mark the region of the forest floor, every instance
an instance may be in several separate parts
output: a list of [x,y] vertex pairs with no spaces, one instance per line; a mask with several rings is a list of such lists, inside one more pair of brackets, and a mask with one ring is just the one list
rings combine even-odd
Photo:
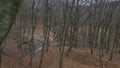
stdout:
[[[98,52],[94,52],[94,53],[92,56],[90,53],[90,49],[86,48],[82,49],[84,48],[76,48],[78,49],[73,49],[72,52],[71,52],[69,57],[65,55],[64,54],[63,68],[100,68],[99,57],[99,56]],[[15,40],[16,39],[15,35],[16,35],[15,33],[11,31],[8,37],[7,37],[5,46],[4,46],[7,50],[6,49],[7,54],[3,55],[2,58],[2,68],[30,68],[31,65],[29,64],[30,60],[30,56],[21,56],[21,49],[20,51],[17,47],[17,44]],[[50,48],[48,52],[45,52],[44,59],[43,63],[42,68],[58,68],[59,64],[59,51],[58,47],[53,47],[51,48]],[[102,59],[103,64],[104,68],[120,68],[120,54],[116,53],[114,53],[113,58],[113,60],[111,61],[108,60],[108,55],[105,55]],[[34,68],[38,68],[39,66],[40,57],[40,53],[37,53],[33,58],[32,67]],[[43,30],[36,29],[37,32],[35,33],[38,34],[40,33],[36,33],[39,31],[40,32]],[[66,45],[65,52],[66,53],[68,47]],[[43,35],[42,34],[39,38],[42,38]],[[37,28],[41,28],[43,27],[39,27]],[[38,36],[36,37],[37,39],[38,37]]]

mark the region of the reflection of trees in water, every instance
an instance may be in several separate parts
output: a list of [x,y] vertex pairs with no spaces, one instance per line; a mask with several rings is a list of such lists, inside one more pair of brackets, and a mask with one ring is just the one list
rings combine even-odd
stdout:
[[[25,41],[22,43],[22,47],[24,51],[24,52],[26,55],[30,55],[40,52],[40,51],[43,47],[43,43],[41,41],[37,40],[33,40],[32,42],[30,41]],[[30,48],[31,45],[29,44],[32,43],[33,45],[33,49]]]
[[[25,6],[23,6],[18,15],[19,20],[16,21],[18,21],[16,25],[20,27],[18,27],[15,28],[18,28],[18,43],[24,42],[23,43],[22,47],[24,50],[25,54],[29,54],[30,55],[34,53],[35,52],[39,52],[37,51],[41,50],[41,57],[39,68],[41,68],[42,62],[43,62],[44,52],[45,50],[43,49],[46,49],[46,51],[49,51],[50,37],[51,33],[53,33],[53,37],[59,47],[59,56],[60,54],[59,63],[59,68],[62,68],[63,58],[65,52],[64,51],[65,45],[66,43],[70,44],[68,46],[67,56],[69,56],[70,51],[71,53],[72,48],[79,44],[80,45],[84,45],[86,43],[89,43],[88,46],[91,50],[91,53],[92,55],[97,47],[99,52],[99,58],[101,66],[102,66],[102,61],[101,59],[105,53],[105,51],[108,53],[110,53],[110,61],[112,58],[112,56],[115,51],[119,50],[120,46],[120,45],[116,43],[119,43],[120,41],[119,42],[120,36],[120,23],[119,25],[120,17],[120,9],[119,11],[120,6],[119,2],[104,2],[104,0],[95,0],[99,2],[94,2],[94,4],[92,4],[92,2],[88,2],[91,4],[88,4],[87,6],[88,0],[85,0],[84,1],[84,2],[86,5],[80,5],[79,2],[83,0],[65,0],[57,0],[53,2],[49,0],[40,0],[43,2],[42,6],[37,7],[36,5],[38,1],[36,0],[29,2],[29,0],[27,0],[25,1],[30,3],[29,5],[24,3]],[[1,17],[0,15],[1,20],[0,23],[1,28],[5,30],[0,30],[0,43],[1,45],[9,33],[9,32],[14,23],[13,23],[16,17],[17,12],[18,12],[19,5],[19,0],[11,1],[10,3],[12,3],[10,6],[13,6],[11,7],[8,6],[7,3],[10,4],[9,3],[9,1],[5,0],[4,3],[6,3],[7,4],[3,4],[0,0],[0,8],[1,10],[1,4],[4,5],[2,8],[3,9],[4,8],[5,9],[1,12],[0,10]],[[43,43],[37,40],[34,40],[34,35],[35,33],[36,23],[41,20],[44,27],[43,29],[44,39]],[[2,49],[0,44],[0,64],[1,64]],[[4,23],[5,19],[8,23]],[[6,11],[4,16],[3,12],[4,11]],[[32,41],[24,41],[27,40],[29,39]],[[81,44],[82,40],[84,43],[82,44]],[[26,37],[29,36],[30,36],[30,38]],[[31,55],[31,59],[32,61],[32,57]],[[89,1],[93,1],[91,0],[89,0]],[[108,1],[110,0],[105,0]],[[2,26],[5,25],[7,26]],[[28,21],[29,19],[29,23]],[[87,42],[86,41],[87,38]],[[44,43],[44,47],[43,45]]]

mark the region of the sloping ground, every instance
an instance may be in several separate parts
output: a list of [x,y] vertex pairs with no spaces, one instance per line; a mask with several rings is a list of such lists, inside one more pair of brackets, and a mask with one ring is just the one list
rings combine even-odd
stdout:
[[[86,64],[84,65],[89,65],[96,66],[96,68],[99,68],[100,64],[99,60],[99,56],[98,53],[95,52],[92,56],[90,53],[90,50],[88,49],[85,50],[81,49],[77,49],[76,51],[75,49],[72,53],[72,54],[71,58],[75,61],[79,63]],[[113,63],[115,62],[117,62],[115,60],[111,61],[108,60],[108,58],[104,57],[103,56],[102,61],[104,68],[120,68],[118,66],[120,65],[118,64],[119,65]],[[118,55],[117,57],[119,57]],[[120,63],[120,60],[119,61]],[[113,62],[113,61],[114,61],[114,62]]]
[[[94,55],[89,54],[90,50],[89,49],[85,49],[85,50],[81,48],[77,48],[79,49],[74,49],[71,53],[69,57],[65,56],[64,55],[64,59],[63,68],[99,68],[99,61],[98,57],[99,58],[97,53],[92,54]],[[6,41],[7,45],[9,44],[8,48],[15,57],[16,57],[18,58],[14,58],[13,56],[14,60],[9,57],[5,55],[3,55],[2,64],[2,68],[30,68],[31,65],[29,64],[30,58],[31,57],[27,56],[20,57],[21,52],[20,54],[20,52],[17,48],[14,42],[14,40],[10,39],[9,40],[7,43]],[[59,62],[58,64],[59,56],[59,52],[57,46],[56,48],[52,48],[48,51],[50,52],[45,52],[45,54],[42,68],[58,68]],[[113,59],[113,61],[109,61],[105,58],[103,59],[104,67],[105,68],[120,68],[119,66],[120,60],[116,58],[119,58],[120,56],[118,55],[115,56],[116,59]],[[40,59],[40,53],[39,53],[35,55],[33,59],[32,67],[34,68],[38,68]],[[68,48],[64,49],[67,50],[67,49]]]
[[[15,39],[15,33],[13,32],[11,32],[8,37],[6,41],[6,45],[5,46],[7,50],[8,51],[6,51],[8,55],[3,55],[2,60],[2,68],[30,68],[31,65],[29,64],[30,60],[30,56],[25,56],[21,55],[21,49],[20,51],[17,47],[17,45],[15,41],[16,37]],[[98,64],[100,64],[99,61],[98,53],[95,52],[92,56],[90,53],[90,50],[86,48],[87,49],[77,48],[78,49],[73,49],[73,50],[68,58],[65,54],[63,64],[63,68],[99,68],[100,65]],[[58,68],[59,64],[59,52],[57,47],[51,47],[49,51],[50,52],[45,52],[44,58],[43,61],[44,59],[43,63],[42,68]],[[118,54],[114,54],[114,57],[112,61],[109,61],[107,57],[105,55],[105,58],[103,58],[103,62],[104,68],[120,68],[120,57],[119,59],[120,55]],[[38,68],[40,59],[40,52],[36,54],[33,58],[32,67],[34,68]],[[67,48],[66,46],[65,53],[67,49]],[[40,37],[41,39],[42,34]]]

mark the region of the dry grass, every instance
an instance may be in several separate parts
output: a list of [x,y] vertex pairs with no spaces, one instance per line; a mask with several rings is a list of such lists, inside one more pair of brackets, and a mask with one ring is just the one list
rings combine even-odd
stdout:
[[[90,55],[89,53],[89,49],[84,50],[80,48],[79,49],[73,50],[71,53],[70,57],[67,57],[65,54],[64,57],[63,68],[99,68],[99,64],[98,59],[99,58],[96,52],[94,55]],[[52,49],[52,48],[48,51],[50,52],[45,52],[44,61],[42,67],[43,68],[58,68],[59,62],[58,64],[59,56],[59,52],[57,48]],[[20,68],[18,67],[25,68],[30,68],[29,61],[30,61],[30,57],[28,56],[22,57],[21,60],[17,60],[16,62],[11,59],[10,63],[9,61],[8,63],[8,59],[10,59],[9,57],[5,56],[3,56],[3,60],[1,61],[3,61],[2,68]],[[119,68],[118,65],[114,64],[114,63],[113,61],[109,61],[105,59],[103,59],[104,67],[105,68]],[[33,59],[33,63],[32,67],[34,68],[38,68],[39,64],[40,57],[40,53],[39,53],[35,55]],[[17,53],[16,56],[18,55]]]
[[[65,55],[64,54],[63,68],[99,68],[99,60],[98,53],[96,52],[92,55],[90,54],[90,50],[86,48],[86,49],[79,48],[77,49],[73,49],[73,51],[71,53],[69,57],[68,57]],[[7,41],[5,47],[10,51],[8,51],[10,55],[15,55],[11,57],[14,59],[10,59],[12,58],[5,55],[3,55],[2,60],[2,68],[30,68],[29,61],[30,61],[30,57],[28,56],[21,56],[21,53],[19,49],[17,49],[17,46],[15,40],[15,33],[10,33],[10,35],[8,37],[6,41]],[[50,52],[45,52],[45,53],[43,61],[44,60],[42,67],[43,68],[58,68],[59,64],[58,61],[59,63],[59,51],[57,47],[51,47],[49,51]],[[119,66],[120,60],[120,55],[116,54],[114,54],[114,57],[112,61],[108,61],[106,57],[104,58],[103,59],[104,68],[120,68],[120,64]],[[39,53],[35,55],[33,59],[32,66],[34,68],[38,68],[40,59],[40,53]],[[42,27],[36,27],[39,28],[44,28]],[[67,48],[66,46],[65,53],[67,49]],[[40,30],[36,30],[37,32]],[[41,35],[40,38],[42,38],[41,36],[43,35]],[[40,31],[42,31],[41,29]]]

